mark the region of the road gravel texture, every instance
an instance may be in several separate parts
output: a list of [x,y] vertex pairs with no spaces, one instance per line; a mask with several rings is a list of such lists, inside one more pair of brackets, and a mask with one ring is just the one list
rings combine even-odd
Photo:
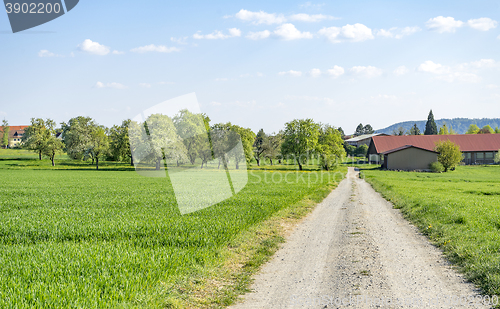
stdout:
[[412,225],[403,218],[399,210],[393,209],[393,205],[384,199],[367,183],[358,177],[358,173],[351,166],[346,177],[324,201],[294,229],[283,246],[255,277],[251,292],[243,296],[236,305],[229,307],[234,309],[259,308],[492,308],[472,285],[456,272],[443,257],[441,251],[435,247]]

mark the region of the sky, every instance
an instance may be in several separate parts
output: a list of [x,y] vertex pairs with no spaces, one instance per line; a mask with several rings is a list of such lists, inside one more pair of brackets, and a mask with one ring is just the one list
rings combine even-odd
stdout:
[[500,2],[496,1],[291,1],[116,1],[81,1],[72,11],[50,22],[13,35],[6,13],[0,14],[0,118],[8,120],[10,125],[29,124],[31,118],[50,118],[59,123],[77,116],[89,116],[105,126],[118,124],[161,102],[190,93],[196,94],[201,110],[211,118],[212,123],[229,122],[257,131],[262,128],[269,133],[280,131],[289,120],[308,118],[342,128],[351,134],[359,123],[370,124],[377,130],[401,121],[425,120],[431,108],[436,119],[461,117],[478,118],[500,117]]

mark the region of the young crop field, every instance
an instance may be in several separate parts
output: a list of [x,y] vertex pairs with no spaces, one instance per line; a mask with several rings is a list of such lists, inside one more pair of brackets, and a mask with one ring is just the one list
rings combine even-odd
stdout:
[[[87,163],[77,164],[61,161],[53,169],[47,161],[26,160],[0,160],[0,299],[0,308],[129,308],[182,307],[184,303],[193,303],[191,289],[198,290],[195,307],[217,307],[221,297],[233,297],[203,293],[204,286],[213,289],[203,278],[209,273],[227,277],[227,270],[217,270],[228,263],[228,251],[238,246],[234,241],[252,229],[287,209],[294,209],[287,214],[305,213],[295,209],[304,198],[315,196],[324,197],[342,176],[339,172],[259,170],[249,171],[249,184],[238,194],[214,206],[186,215],[180,215],[168,178],[150,178],[141,176],[125,164],[103,164],[103,170],[96,171]],[[263,238],[258,254],[270,255],[276,244],[270,242],[283,239],[275,235],[276,240]],[[231,279],[243,267],[255,268],[266,259],[249,257],[250,262],[234,269]],[[287,181],[276,181],[284,177],[271,177],[277,173],[288,174]],[[235,282],[243,292],[248,282]],[[201,287],[194,281],[189,278],[201,278]],[[312,179],[303,175],[316,175]]]
[[468,279],[481,288],[486,295],[500,295],[500,166],[459,166],[456,170],[446,173],[425,173],[399,172],[368,169],[362,171],[366,180],[372,184],[376,190],[402,210],[406,217],[413,222],[437,245],[442,248],[449,260],[458,266]]

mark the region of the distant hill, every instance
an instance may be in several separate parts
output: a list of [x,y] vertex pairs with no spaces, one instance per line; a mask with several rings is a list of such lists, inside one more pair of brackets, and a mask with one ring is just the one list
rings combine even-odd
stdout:
[[[458,134],[464,134],[468,129],[471,124],[476,124],[480,128],[481,128],[489,124],[494,130],[497,126],[500,127],[500,118],[484,118],[480,119],[460,118],[456,118],[452,119],[443,119],[435,120],[438,130],[445,122],[449,129],[450,125]],[[420,130],[423,135],[425,128],[426,120],[420,120],[418,121],[407,121],[394,124],[388,127],[382,129],[376,130],[376,133],[392,134],[394,130],[399,129],[397,128],[402,127],[407,131],[416,123]]]

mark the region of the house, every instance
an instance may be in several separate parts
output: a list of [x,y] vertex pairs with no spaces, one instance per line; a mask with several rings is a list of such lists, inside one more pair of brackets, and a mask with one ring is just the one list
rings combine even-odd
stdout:
[[[471,165],[472,164],[490,164],[494,163],[494,158],[495,154],[500,148],[500,134],[468,134],[464,135],[421,135],[399,136],[372,136],[367,155],[369,162],[379,164],[388,152],[407,146],[412,146],[430,151],[434,150],[436,143],[448,140],[458,145],[464,155],[463,164]],[[407,166],[411,166],[411,161],[415,158],[412,156],[406,157]]]
[[[15,147],[21,143],[22,138],[24,134],[24,130],[29,126],[25,125],[22,125],[20,126],[9,126],[8,148],[12,148]],[[0,129],[3,133],[3,128],[4,127],[0,126]]]
[[384,157],[382,167],[387,169],[394,170],[427,170],[432,162],[436,162],[438,157],[438,153],[434,151],[418,147],[411,145],[407,145],[381,153]]
[[370,142],[372,137],[377,136],[388,136],[387,134],[381,133],[378,133],[374,134],[368,134],[357,136],[355,136],[344,141],[348,144],[353,146],[358,147],[362,145],[366,145],[369,146]]

